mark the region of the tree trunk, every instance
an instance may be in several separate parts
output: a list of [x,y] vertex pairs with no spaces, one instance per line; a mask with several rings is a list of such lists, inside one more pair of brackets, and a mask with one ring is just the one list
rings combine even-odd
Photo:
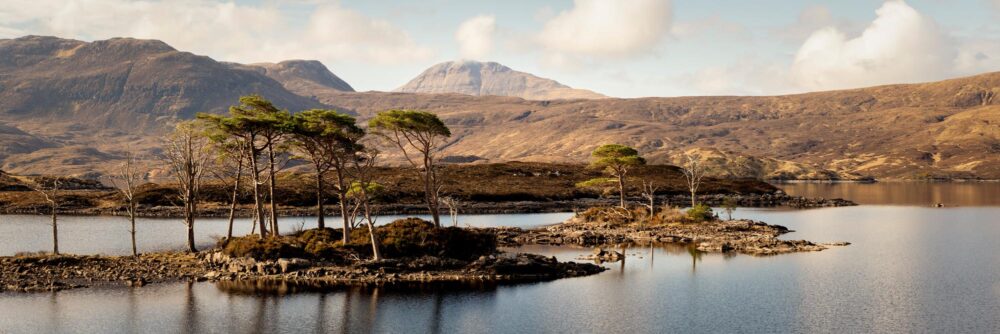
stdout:
[[133,256],[138,257],[136,242],[136,227],[135,223],[136,207],[133,200],[129,200],[129,215],[131,227],[130,232],[131,236],[132,250]]
[[691,206],[693,209],[696,205],[696,189],[695,191],[693,187],[691,189]]
[[345,183],[345,176],[343,172],[343,166],[338,166],[336,172],[337,172],[338,192],[338,198],[340,210],[343,222],[343,233],[342,240],[344,244],[348,243],[350,239],[351,225],[347,207],[347,186]]
[[650,196],[650,217],[653,217],[655,214],[655,196],[656,195],[652,194]]
[[[425,153],[424,164],[425,176],[424,174],[425,186],[425,198],[435,226],[439,228],[441,227],[440,220],[440,215],[437,197],[436,181],[436,177],[432,160],[429,156],[429,153]],[[429,152],[428,148],[425,152]]]
[[322,174],[319,170],[320,167],[317,164],[316,185],[316,191],[317,205],[316,209],[317,219],[317,224],[318,228],[323,229],[325,228],[324,195],[324,187],[322,178]]
[[620,205],[622,209],[626,209],[625,200],[624,179],[624,175],[620,174],[618,177],[618,181],[620,196]]
[[57,211],[56,213],[57,207],[54,203],[51,206],[51,216],[53,232],[53,255],[59,255],[58,238]]
[[238,198],[238,192],[240,187],[240,183],[242,175],[243,163],[243,154],[241,152],[237,168],[237,173],[233,189],[231,200],[231,204],[228,219],[228,223],[227,236],[225,240],[224,245],[228,244],[228,242],[232,239],[233,235],[233,227]]
[[250,162],[253,173],[253,177],[252,177],[254,184],[253,190],[254,194],[254,208],[257,221],[259,228],[260,237],[263,238],[267,236],[267,229],[264,221],[262,197],[260,186],[261,185],[260,178],[260,170],[258,167],[257,157],[259,153],[255,151],[251,153]]
[[380,261],[382,258],[379,249],[379,245],[378,240],[374,232],[374,228],[373,224],[369,218],[368,220],[368,227],[369,231],[370,239],[373,249],[373,259],[376,261]]
[[369,202],[370,198],[365,187],[367,185],[363,184],[361,188],[364,212],[365,217],[368,226],[370,239],[372,245],[373,251],[373,257],[375,261],[379,261],[382,259],[380,251],[380,245],[377,237],[374,231],[374,225],[371,214],[371,210]]
[[[195,205],[194,201],[196,200],[192,191],[193,190],[188,190],[186,196],[187,201],[185,207],[185,222],[187,226],[187,238],[189,250],[192,252],[197,252],[195,245],[194,227],[195,219],[194,217],[195,213]],[[193,188],[193,185],[189,185],[189,186]]]
[[274,193],[276,185],[275,174],[275,165],[273,148],[273,144],[268,145],[269,169],[269,186],[270,216],[271,230],[272,236],[280,236],[276,213],[275,200],[275,193]]

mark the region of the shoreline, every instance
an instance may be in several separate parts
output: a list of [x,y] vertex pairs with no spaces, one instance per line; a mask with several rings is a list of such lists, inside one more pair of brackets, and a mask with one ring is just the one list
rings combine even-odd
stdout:
[[227,255],[218,247],[196,253],[182,252],[161,252],[145,253],[138,256],[68,255],[28,255],[0,257],[0,292],[41,292],[83,288],[114,287],[140,287],[148,284],[178,282],[228,282],[235,286],[276,285],[283,288],[306,287],[362,286],[395,284],[456,283],[472,282],[498,284],[537,282],[592,275],[608,270],[599,263],[623,261],[626,255],[603,247],[619,248],[625,245],[650,244],[681,244],[693,251],[711,253],[736,253],[754,256],[766,256],[798,252],[822,251],[831,247],[851,245],[847,242],[818,243],[804,240],[785,240],[777,238],[792,231],[782,226],[747,220],[713,221],[699,223],[617,224],[589,221],[585,216],[577,215],[561,223],[532,229],[506,227],[464,228],[468,231],[489,233],[500,247],[514,247],[526,245],[543,245],[593,248],[593,255],[577,259],[595,263],[560,262],[554,257],[524,253],[505,252],[501,250],[474,259],[464,260],[439,256],[406,256],[378,261],[355,259],[344,262],[325,259],[279,258],[271,260]]
[[641,224],[614,224],[589,222],[585,217],[575,216],[562,223],[533,229],[524,229],[513,227],[481,228],[493,232],[502,246],[540,245],[592,247],[595,253],[591,259],[600,260],[614,260],[619,254],[605,252],[601,247],[625,245],[650,244],[674,244],[691,245],[696,251],[723,253],[733,252],[753,256],[766,256],[799,252],[809,252],[826,250],[831,247],[848,246],[849,242],[840,241],[832,242],[816,242],[804,240],[785,240],[778,237],[795,231],[780,225],[773,225],[758,221],[748,220],[734,220],[697,223]]
[[501,284],[538,282],[597,274],[608,269],[591,263],[559,262],[553,257],[523,253],[516,254],[500,252],[471,261],[466,261],[428,256],[357,262],[352,264],[315,263],[302,259],[255,260],[241,257],[229,257],[214,249],[197,253],[167,252],[143,253],[139,257],[125,256],[76,255],[41,255],[14,257],[0,257],[0,293],[22,293],[51,292],[82,288],[103,288],[140,287],[151,284],[190,282],[281,282],[305,285],[344,286],[359,286],[393,284],[452,283],[484,282]]
[[[591,207],[617,204],[617,199],[607,198],[580,198],[572,200],[539,201],[469,202],[459,210],[464,214],[508,214],[531,213],[552,213],[581,211]],[[787,207],[797,209],[828,207],[856,206],[857,203],[844,199],[808,198],[801,196],[791,196],[782,192],[773,194],[759,194],[729,195],[715,194],[698,196],[699,202],[719,207],[726,198],[735,198],[738,207]],[[398,215],[429,214],[424,204],[410,203],[376,204],[376,210],[381,215]],[[181,208],[172,206],[140,207],[138,218],[182,218]],[[82,209],[61,209],[56,212],[61,215],[86,216],[123,216],[124,212],[104,207],[94,207]],[[227,218],[229,213],[229,204],[214,203],[199,209],[198,218]],[[279,206],[277,210],[279,216],[290,217],[300,217],[315,216],[315,206],[301,207]],[[677,203],[682,208],[690,203],[690,195],[657,196],[657,204],[669,206]],[[49,214],[46,210],[37,208],[27,209],[17,209],[1,208],[0,214],[26,214],[30,215]],[[237,209],[236,218],[247,218],[252,216],[252,208],[243,205]],[[333,216],[340,215],[334,203],[328,205],[324,211],[326,215]],[[646,203],[636,198],[631,198],[628,203],[641,204]]]

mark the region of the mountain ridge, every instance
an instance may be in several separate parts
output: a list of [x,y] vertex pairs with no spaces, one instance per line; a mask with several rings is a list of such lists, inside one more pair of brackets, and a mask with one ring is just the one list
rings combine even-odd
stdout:
[[[362,124],[379,111],[397,108],[425,110],[438,114],[454,132],[440,156],[462,157],[454,161],[501,161],[586,162],[593,147],[609,142],[634,146],[654,163],[669,163],[682,153],[693,149],[718,150],[713,159],[741,159],[746,156],[761,157],[758,164],[770,170],[761,173],[786,177],[877,178],[1000,178],[1000,72],[919,84],[888,85],[856,89],[772,96],[673,97],[527,100],[519,97],[469,95],[450,93],[352,92],[337,83],[329,69],[314,62],[295,61],[266,65],[224,63],[177,50],[159,41],[124,39],[88,42],[34,36],[0,41],[0,73],[0,148],[0,168],[17,173],[85,173],[110,171],[127,148],[147,157],[157,156],[161,137],[175,121],[190,118],[195,112],[223,112],[243,94],[259,93],[292,112],[313,108],[333,108],[356,115]],[[399,162],[388,150],[386,163]]]

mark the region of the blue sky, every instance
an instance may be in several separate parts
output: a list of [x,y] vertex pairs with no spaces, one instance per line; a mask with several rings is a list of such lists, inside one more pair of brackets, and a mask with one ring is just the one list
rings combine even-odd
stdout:
[[548,1],[511,0],[499,2],[436,0],[414,1],[349,1],[81,0],[6,0],[0,3],[0,39],[35,34],[90,40],[123,36],[161,39],[180,49],[226,61],[247,63],[293,59],[318,59],[359,90],[393,90],[435,63],[459,59],[490,60],[576,87],[621,97],[737,94],[742,95],[771,95],[895,83],[929,81],[1000,70],[1000,0],[943,0],[761,1],[578,0]]

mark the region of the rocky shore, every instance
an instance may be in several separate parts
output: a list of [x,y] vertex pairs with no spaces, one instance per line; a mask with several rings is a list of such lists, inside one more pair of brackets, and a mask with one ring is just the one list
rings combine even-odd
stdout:
[[315,263],[308,260],[294,258],[269,261],[258,261],[251,258],[231,257],[214,250],[197,253],[157,253],[143,254],[138,257],[112,256],[39,255],[0,258],[0,292],[41,292],[93,287],[140,287],[148,284],[187,281],[265,281],[327,286],[344,285],[437,282],[463,282],[474,281],[500,283],[534,282],[589,275],[605,271],[604,267],[588,263],[560,262],[553,257],[530,254],[516,254],[498,253],[470,261],[428,256],[377,261],[361,261],[351,264]]
[[110,286],[127,286],[138,287],[146,284],[190,280],[203,276],[208,270],[194,253],[158,253],[142,254],[138,257],[119,256],[35,255],[8,257],[0,257],[0,292],[32,292],[55,291],[76,288]]
[[457,282],[478,281],[503,282],[534,282],[590,275],[602,272],[607,268],[588,263],[560,262],[555,258],[523,253],[500,253],[480,257],[474,261],[428,256],[416,258],[391,259],[379,261],[367,261],[352,265],[339,265],[332,263],[313,263],[303,259],[280,259],[273,261],[259,261],[249,258],[233,258],[219,252],[205,254],[205,262],[211,269],[202,278],[213,281],[284,281],[301,284],[324,285],[363,285],[397,283]]
[[713,221],[701,223],[637,224],[617,224],[588,222],[580,217],[574,217],[563,223],[543,228],[526,230],[518,228],[491,228],[501,244],[509,246],[530,244],[553,245],[573,245],[591,247],[625,244],[680,243],[693,245],[697,250],[707,252],[732,252],[760,256],[797,252],[820,251],[833,246],[847,246],[848,242],[819,243],[803,240],[784,240],[777,237],[792,231],[783,226],[748,220]]

